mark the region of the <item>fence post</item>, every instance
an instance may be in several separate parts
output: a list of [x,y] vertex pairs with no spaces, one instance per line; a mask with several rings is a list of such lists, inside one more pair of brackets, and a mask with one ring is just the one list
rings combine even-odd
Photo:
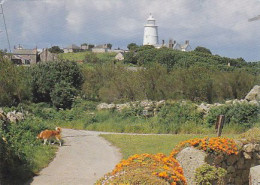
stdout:
[[223,115],[219,115],[217,118],[216,125],[215,123],[215,128],[217,131],[217,137],[220,137],[221,135],[225,120],[225,116]]

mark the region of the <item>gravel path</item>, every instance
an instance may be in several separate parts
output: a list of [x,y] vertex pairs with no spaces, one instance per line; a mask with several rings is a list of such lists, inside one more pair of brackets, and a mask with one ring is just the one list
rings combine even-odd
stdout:
[[105,174],[111,171],[115,166],[121,159],[121,155],[118,149],[113,146],[106,140],[98,136],[101,132],[88,131],[67,129],[62,129],[62,137],[65,142],[63,146],[60,147],[56,156],[54,160],[50,163],[48,167],[44,168],[39,175],[33,178],[30,184],[35,185],[92,185],[101,177]]

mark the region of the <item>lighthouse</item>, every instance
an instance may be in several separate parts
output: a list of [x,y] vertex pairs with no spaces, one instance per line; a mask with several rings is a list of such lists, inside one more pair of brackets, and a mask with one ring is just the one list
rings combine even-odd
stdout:
[[156,20],[154,18],[150,12],[150,16],[148,17],[147,22],[144,26],[144,34],[143,45],[153,45],[155,46],[159,44],[158,41],[158,27],[155,23]]

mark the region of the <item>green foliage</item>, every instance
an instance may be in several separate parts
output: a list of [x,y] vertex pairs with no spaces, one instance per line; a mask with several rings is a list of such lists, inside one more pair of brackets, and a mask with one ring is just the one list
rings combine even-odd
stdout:
[[224,178],[227,173],[228,172],[224,169],[219,167],[212,166],[208,164],[205,164],[196,169],[195,174],[195,180],[198,185],[211,185],[215,182],[219,185],[224,185]]
[[53,90],[51,91],[50,95],[52,103],[56,108],[61,108],[65,109],[67,108],[71,108],[75,96],[77,91],[72,85],[64,81],[59,82],[61,83],[55,84],[55,85]]
[[126,63],[133,64],[137,64],[137,59],[135,55],[136,55],[135,52],[131,51],[124,54],[124,63],[125,63],[128,64]]
[[53,126],[51,127],[45,123],[40,119],[33,117],[28,117],[26,120],[17,124],[9,124],[5,130],[0,130],[1,136],[5,138],[6,142],[2,143],[2,156],[5,156],[1,159],[1,166],[4,170],[1,171],[3,178],[6,182],[6,184],[22,184],[35,174],[37,172],[48,164],[55,154],[55,147],[47,146],[43,146],[39,140],[36,140],[36,136],[43,130],[49,128],[53,129]]
[[176,103],[172,103],[163,107],[158,114],[158,121],[164,128],[167,134],[168,133],[179,133],[180,129],[181,129],[182,125],[190,121],[193,121],[194,125],[203,123],[202,122],[202,114],[198,112],[196,106],[190,103],[184,102],[186,103],[177,102]]
[[250,129],[244,133],[242,133],[239,137],[239,138],[246,139],[247,142],[254,143],[259,143],[260,141],[260,128],[256,127]]
[[13,64],[8,60],[1,58],[0,59],[0,106],[11,106],[16,105],[20,102],[27,100],[29,100],[31,94],[29,84],[30,80],[30,76],[26,67],[20,66],[16,66]]
[[[80,69],[76,63],[67,61],[60,61],[56,62],[52,62],[39,64],[32,67],[31,72],[32,76],[32,80],[31,87],[32,85],[33,98],[35,102],[49,102],[55,103],[51,100],[54,100],[54,94],[58,95],[61,91],[60,89],[55,91],[54,92],[56,86],[57,89],[59,85],[62,81],[63,86],[66,82],[66,89],[70,88],[70,93],[69,93],[67,98],[63,97],[64,101],[66,99],[70,99],[71,95],[74,94],[72,91],[73,88],[78,89],[80,89],[83,82],[83,76]],[[55,105],[61,100],[56,100]],[[67,94],[63,92],[64,97]]]
[[135,51],[140,47],[135,43],[131,43],[127,45],[127,48],[131,51]]
[[196,52],[200,52],[208,54],[212,54],[210,50],[204,47],[199,46],[197,47],[196,47],[194,51]]
[[96,64],[94,63],[99,63],[100,61],[100,60],[95,53],[89,52],[87,53],[86,53],[84,62],[89,63]]
[[110,43],[108,43],[107,46],[110,50],[112,48],[112,44]]
[[49,52],[54,53],[58,53],[56,54],[60,53],[64,53],[64,52],[62,49],[61,50],[59,46],[51,46],[53,47],[49,48]]
[[259,122],[259,106],[246,103],[238,104],[239,103],[236,104],[224,105],[216,107],[210,109],[209,113],[206,118],[206,123],[211,126],[215,124],[218,115],[225,115],[225,124],[238,124],[248,128],[252,127],[258,120]]
[[139,168],[125,168],[123,173],[120,173],[116,175],[111,175],[111,178],[107,179],[107,180],[104,178],[99,179],[95,184],[96,185],[100,185],[120,184],[138,184],[143,185],[148,184],[165,185],[169,185],[169,182],[165,179],[160,178],[153,175],[151,175],[154,171],[155,170],[144,166],[139,166]]

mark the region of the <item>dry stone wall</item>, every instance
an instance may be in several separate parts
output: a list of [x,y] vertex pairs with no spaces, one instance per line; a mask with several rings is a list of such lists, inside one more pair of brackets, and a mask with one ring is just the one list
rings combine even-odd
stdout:
[[[191,147],[186,148],[179,152],[176,158],[179,162],[183,168],[185,177],[186,177],[189,185],[196,185],[194,178],[195,170],[201,165],[205,163],[226,169],[227,170],[227,174],[225,178],[225,185],[249,185],[249,178],[250,168],[260,165],[260,143],[245,143],[245,144],[241,141],[236,141],[240,148],[238,155],[228,155],[220,154],[222,155],[209,154]],[[250,175],[255,179],[260,178],[258,173],[254,173],[255,170],[252,170],[253,175]]]

